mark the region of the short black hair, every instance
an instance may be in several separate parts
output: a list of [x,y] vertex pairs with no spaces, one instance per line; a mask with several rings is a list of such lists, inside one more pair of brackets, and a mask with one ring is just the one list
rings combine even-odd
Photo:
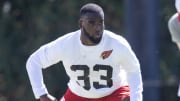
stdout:
[[82,16],[86,14],[87,13],[98,13],[103,14],[104,17],[104,13],[102,8],[98,5],[94,3],[87,3],[89,4],[85,4],[80,10],[80,16]]

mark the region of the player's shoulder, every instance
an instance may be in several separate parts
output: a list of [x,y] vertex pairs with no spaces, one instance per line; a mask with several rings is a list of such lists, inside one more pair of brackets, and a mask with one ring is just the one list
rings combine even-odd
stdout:
[[128,43],[126,39],[126,38],[121,35],[115,33],[108,30],[105,30],[105,36],[109,38],[108,39],[115,43],[123,44],[124,45],[128,45]]
[[80,32],[80,30],[78,30],[76,31],[70,32],[63,35],[59,37],[55,40],[53,41],[58,42],[68,42],[66,41],[70,42],[76,39],[77,39],[78,36]]
[[64,35],[59,37],[58,39],[60,40],[64,40],[65,38],[65,40],[73,38],[77,36],[80,32],[80,30],[78,30],[76,31],[70,32],[66,34],[64,34]]
[[125,38],[119,34],[117,34],[108,30],[106,30],[104,31],[106,36],[114,40],[125,40]]
[[79,36],[77,36],[79,32],[79,30],[77,31],[71,32],[63,35],[48,43],[42,46],[46,46],[57,45],[61,45],[61,47],[67,44],[72,43],[78,38],[75,38]]

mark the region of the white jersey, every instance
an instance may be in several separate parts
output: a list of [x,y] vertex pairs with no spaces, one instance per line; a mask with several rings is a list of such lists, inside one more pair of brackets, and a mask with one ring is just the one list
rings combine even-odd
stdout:
[[[27,68],[33,90],[37,99],[40,94],[41,96],[41,92],[47,92],[46,88],[41,77],[39,80],[37,74],[37,70],[29,69],[28,71],[28,67],[38,66],[44,68],[46,68],[62,60],[62,62],[68,75],[70,79],[68,83],[69,89],[74,93],[79,96],[89,98],[98,98],[106,96],[110,94],[122,86],[127,85],[127,80],[125,71],[129,72],[140,71],[140,66],[138,61],[134,53],[128,43],[124,38],[109,31],[105,30],[101,41],[98,45],[92,46],[86,46],[81,43],[80,36],[80,30],[67,34],[48,44],[41,47],[41,48],[31,55],[29,62],[27,62]],[[34,79],[33,77],[34,71],[36,73]],[[39,76],[42,77],[41,72]],[[142,87],[139,88],[142,90]],[[135,81],[132,82],[135,83]]]

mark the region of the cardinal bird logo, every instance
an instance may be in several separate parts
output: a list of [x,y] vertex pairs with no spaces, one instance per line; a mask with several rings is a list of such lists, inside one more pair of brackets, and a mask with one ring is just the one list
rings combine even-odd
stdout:
[[102,52],[103,53],[99,56],[103,59],[104,59],[108,58],[111,54],[113,50],[110,50]]

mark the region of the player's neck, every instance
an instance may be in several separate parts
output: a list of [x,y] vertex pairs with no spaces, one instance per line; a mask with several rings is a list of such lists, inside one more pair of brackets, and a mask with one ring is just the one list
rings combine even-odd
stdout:
[[81,33],[81,38],[80,39],[82,44],[88,46],[93,46],[98,44],[96,43],[95,43],[90,40],[82,34]]

